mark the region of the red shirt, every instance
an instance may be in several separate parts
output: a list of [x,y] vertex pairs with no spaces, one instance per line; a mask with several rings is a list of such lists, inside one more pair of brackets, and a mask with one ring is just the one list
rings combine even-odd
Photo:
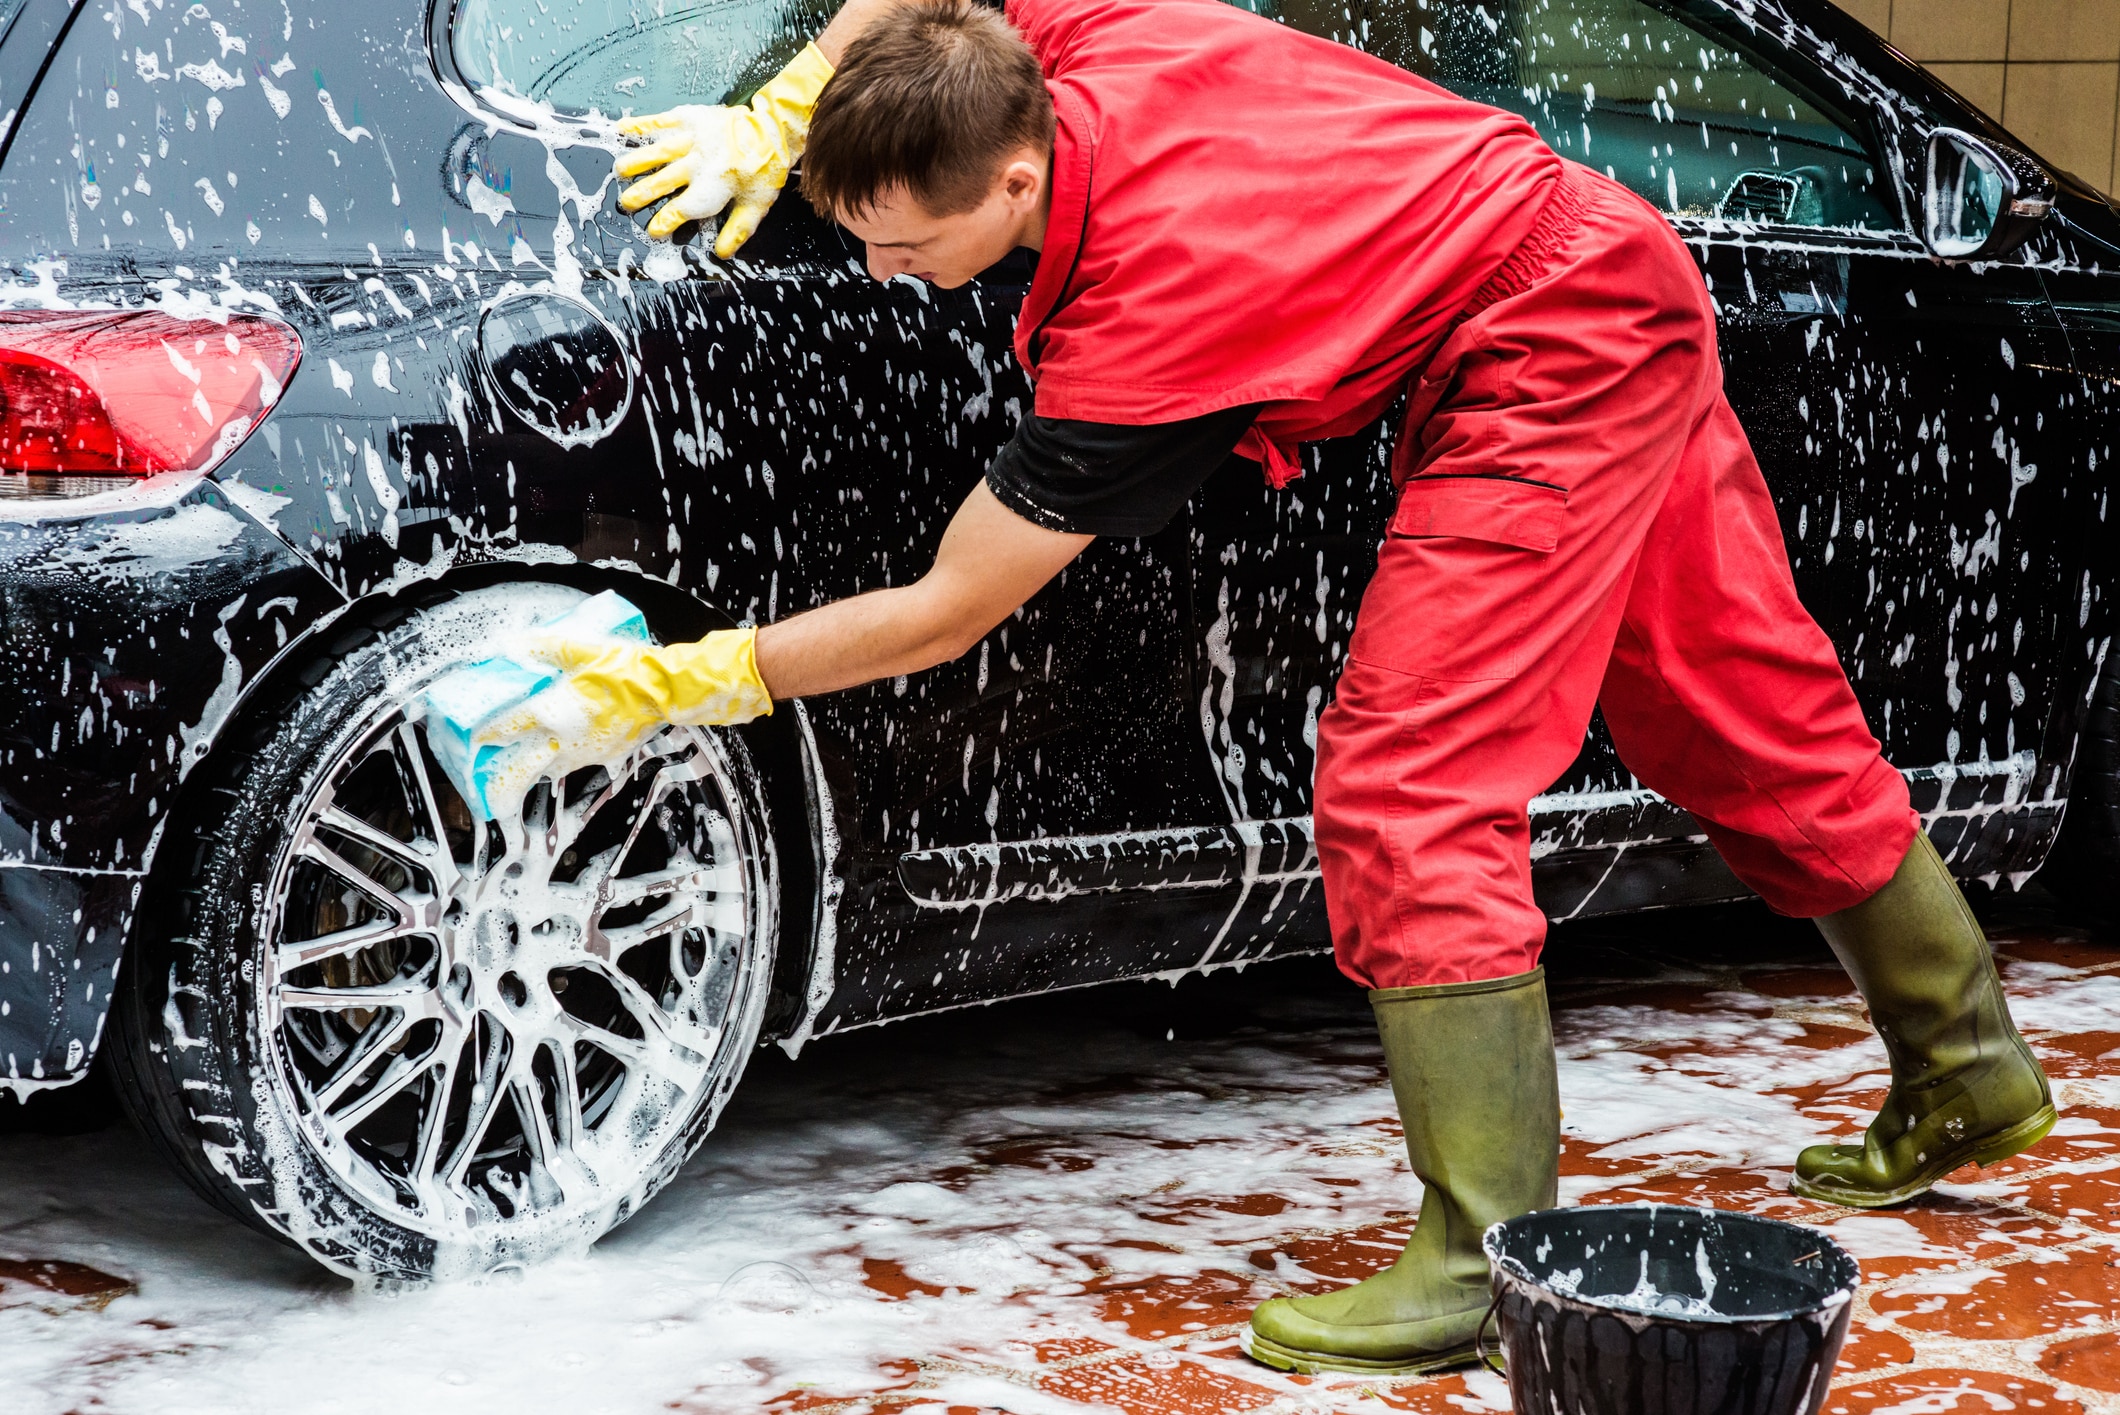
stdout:
[[1016,355],[1036,382],[1036,412],[1044,417],[1124,424],[1164,423],[1250,402],[1267,404],[1239,451],[1263,461],[1276,486],[1296,476],[1295,442],[1359,431],[1429,359],[1457,313],[1529,232],[1562,162],[1521,117],[1468,101],[1370,56],[1211,0],[1008,0],[1007,14],[1038,56],[1057,110],[1050,220],[1038,270],[1016,326]]

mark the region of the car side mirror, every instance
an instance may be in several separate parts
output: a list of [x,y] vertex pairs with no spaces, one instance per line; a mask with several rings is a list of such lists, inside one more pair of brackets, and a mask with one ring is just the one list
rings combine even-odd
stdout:
[[2025,242],[2050,211],[2056,194],[2055,180],[2038,162],[2026,154],[1957,129],[1940,128],[1931,133],[1927,148],[1923,238],[1931,254],[1947,260],[1997,259]]

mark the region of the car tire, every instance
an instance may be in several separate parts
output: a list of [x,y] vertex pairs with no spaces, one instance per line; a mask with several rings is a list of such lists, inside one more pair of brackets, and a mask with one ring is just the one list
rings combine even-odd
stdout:
[[113,1013],[113,1070],[129,1111],[194,1188],[219,1208],[357,1279],[403,1282],[486,1273],[581,1249],[638,1209],[675,1173],[711,1127],[756,1046],[773,972],[779,915],[767,791],[736,733],[666,727],[624,759],[536,786],[514,821],[476,824],[426,749],[419,697],[432,679],[583,598],[578,590],[543,584],[493,587],[458,595],[341,642],[219,740],[162,852]]
[[2108,923],[2120,917],[2120,663],[2108,663],[2096,688],[2078,742],[2067,810],[2059,840],[2040,879],[2068,905],[2091,919]]

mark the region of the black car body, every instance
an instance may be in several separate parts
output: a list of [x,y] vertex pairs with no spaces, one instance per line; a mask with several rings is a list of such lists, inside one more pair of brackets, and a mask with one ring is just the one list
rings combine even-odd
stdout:
[[[421,1273],[535,1249],[503,1236],[452,1260],[447,1241],[333,1227],[308,1189],[271,1196],[273,1127],[228,1098],[274,1074],[250,962],[222,974],[197,959],[301,889],[287,840],[356,840],[359,822],[302,833],[314,782],[284,760],[337,665],[380,652],[369,694],[393,693],[390,664],[475,657],[478,620],[448,652],[406,649],[459,599],[533,585],[622,592],[666,639],[789,612],[913,577],[1031,395],[1008,350],[1031,266],[1019,256],[956,292],[866,278],[857,245],[790,192],[734,264],[651,242],[611,205],[609,126],[580,112],[723,99],[769,76],[823,17],[800,6],[675,3],[606,44],[593,25],[624,5],[112,3],[21,0],[0,51],[0,321],[95,309],[294,331],[301,361],[263,421],[207,473],[85,488],[58,477],[0,479],[0,1076],[19,1089],[77,1080],[110,1031],[141,1107],[202,1191],[347,1270]],[[1938,843],[1960,876],[2021,881],[2054,846],[2111,636],[2113,383],[2120,359],[2120,221],[2098,191],[2061,173],[2053,209],[1999,259],[1939,261],[1920,237],[1929,136],[1951,128],[2015,155],[2008,135],[1822,0],[1571,0],[1314,6],[1260,7],[1528,115],[1563,153],[1611,170],[1670,212],[1716,298],[1730,395],[1775,490],[1798,580]],[[745,1047],[1052,988],[1224,966],[1326,946],[1308,817],[1314,726],[1343,654],[1390,505],[1388,421],[1364,436],[1307,448],[1308,475],[1281,494],[1233,459],[1162,535],[1100,543],[969,656],[930,673],[808,702],[725,738],[724,791],[747,795],[754,865],[743,933],[761,964]],[[1574,768],[1534,805],[1536,889],[1555,919],[1743,896],[1686,814],[1638,787],[1596,728]],[[419,1025],[371,1045],[394,1005],[378,991],[340,1033],[312,1035],[289,1115],[403,1081]],[[597,1200],[603,1225],[623,1217],[690,1148],[742,1065],[734,1059],[622,1202]],[[447,973],[442,918],[366,986]],[[449,1069],[408,1112],[470,1155]],[[533,1210],[521,1168],[496,1172],[470,1230]],[[484,846],[437,822],[386,828],[475,868]],[[263,830],[250,879],[211,842]],[[411,865],[391,877],[408,900],[447,893]],[[386,1181],[353,1207],[427,1204]],[[507,1143],[539,1149],[526,1109]]]

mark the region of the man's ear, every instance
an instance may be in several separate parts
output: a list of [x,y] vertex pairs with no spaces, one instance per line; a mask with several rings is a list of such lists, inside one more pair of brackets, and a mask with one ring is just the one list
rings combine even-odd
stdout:
[[1032,158],[1027,151],[1011,160],[1002,170],[1000,184],[1003,193],[1011,205],[1019,207],[1034,204],[1041,195],[1045,179],[1045,164]]

